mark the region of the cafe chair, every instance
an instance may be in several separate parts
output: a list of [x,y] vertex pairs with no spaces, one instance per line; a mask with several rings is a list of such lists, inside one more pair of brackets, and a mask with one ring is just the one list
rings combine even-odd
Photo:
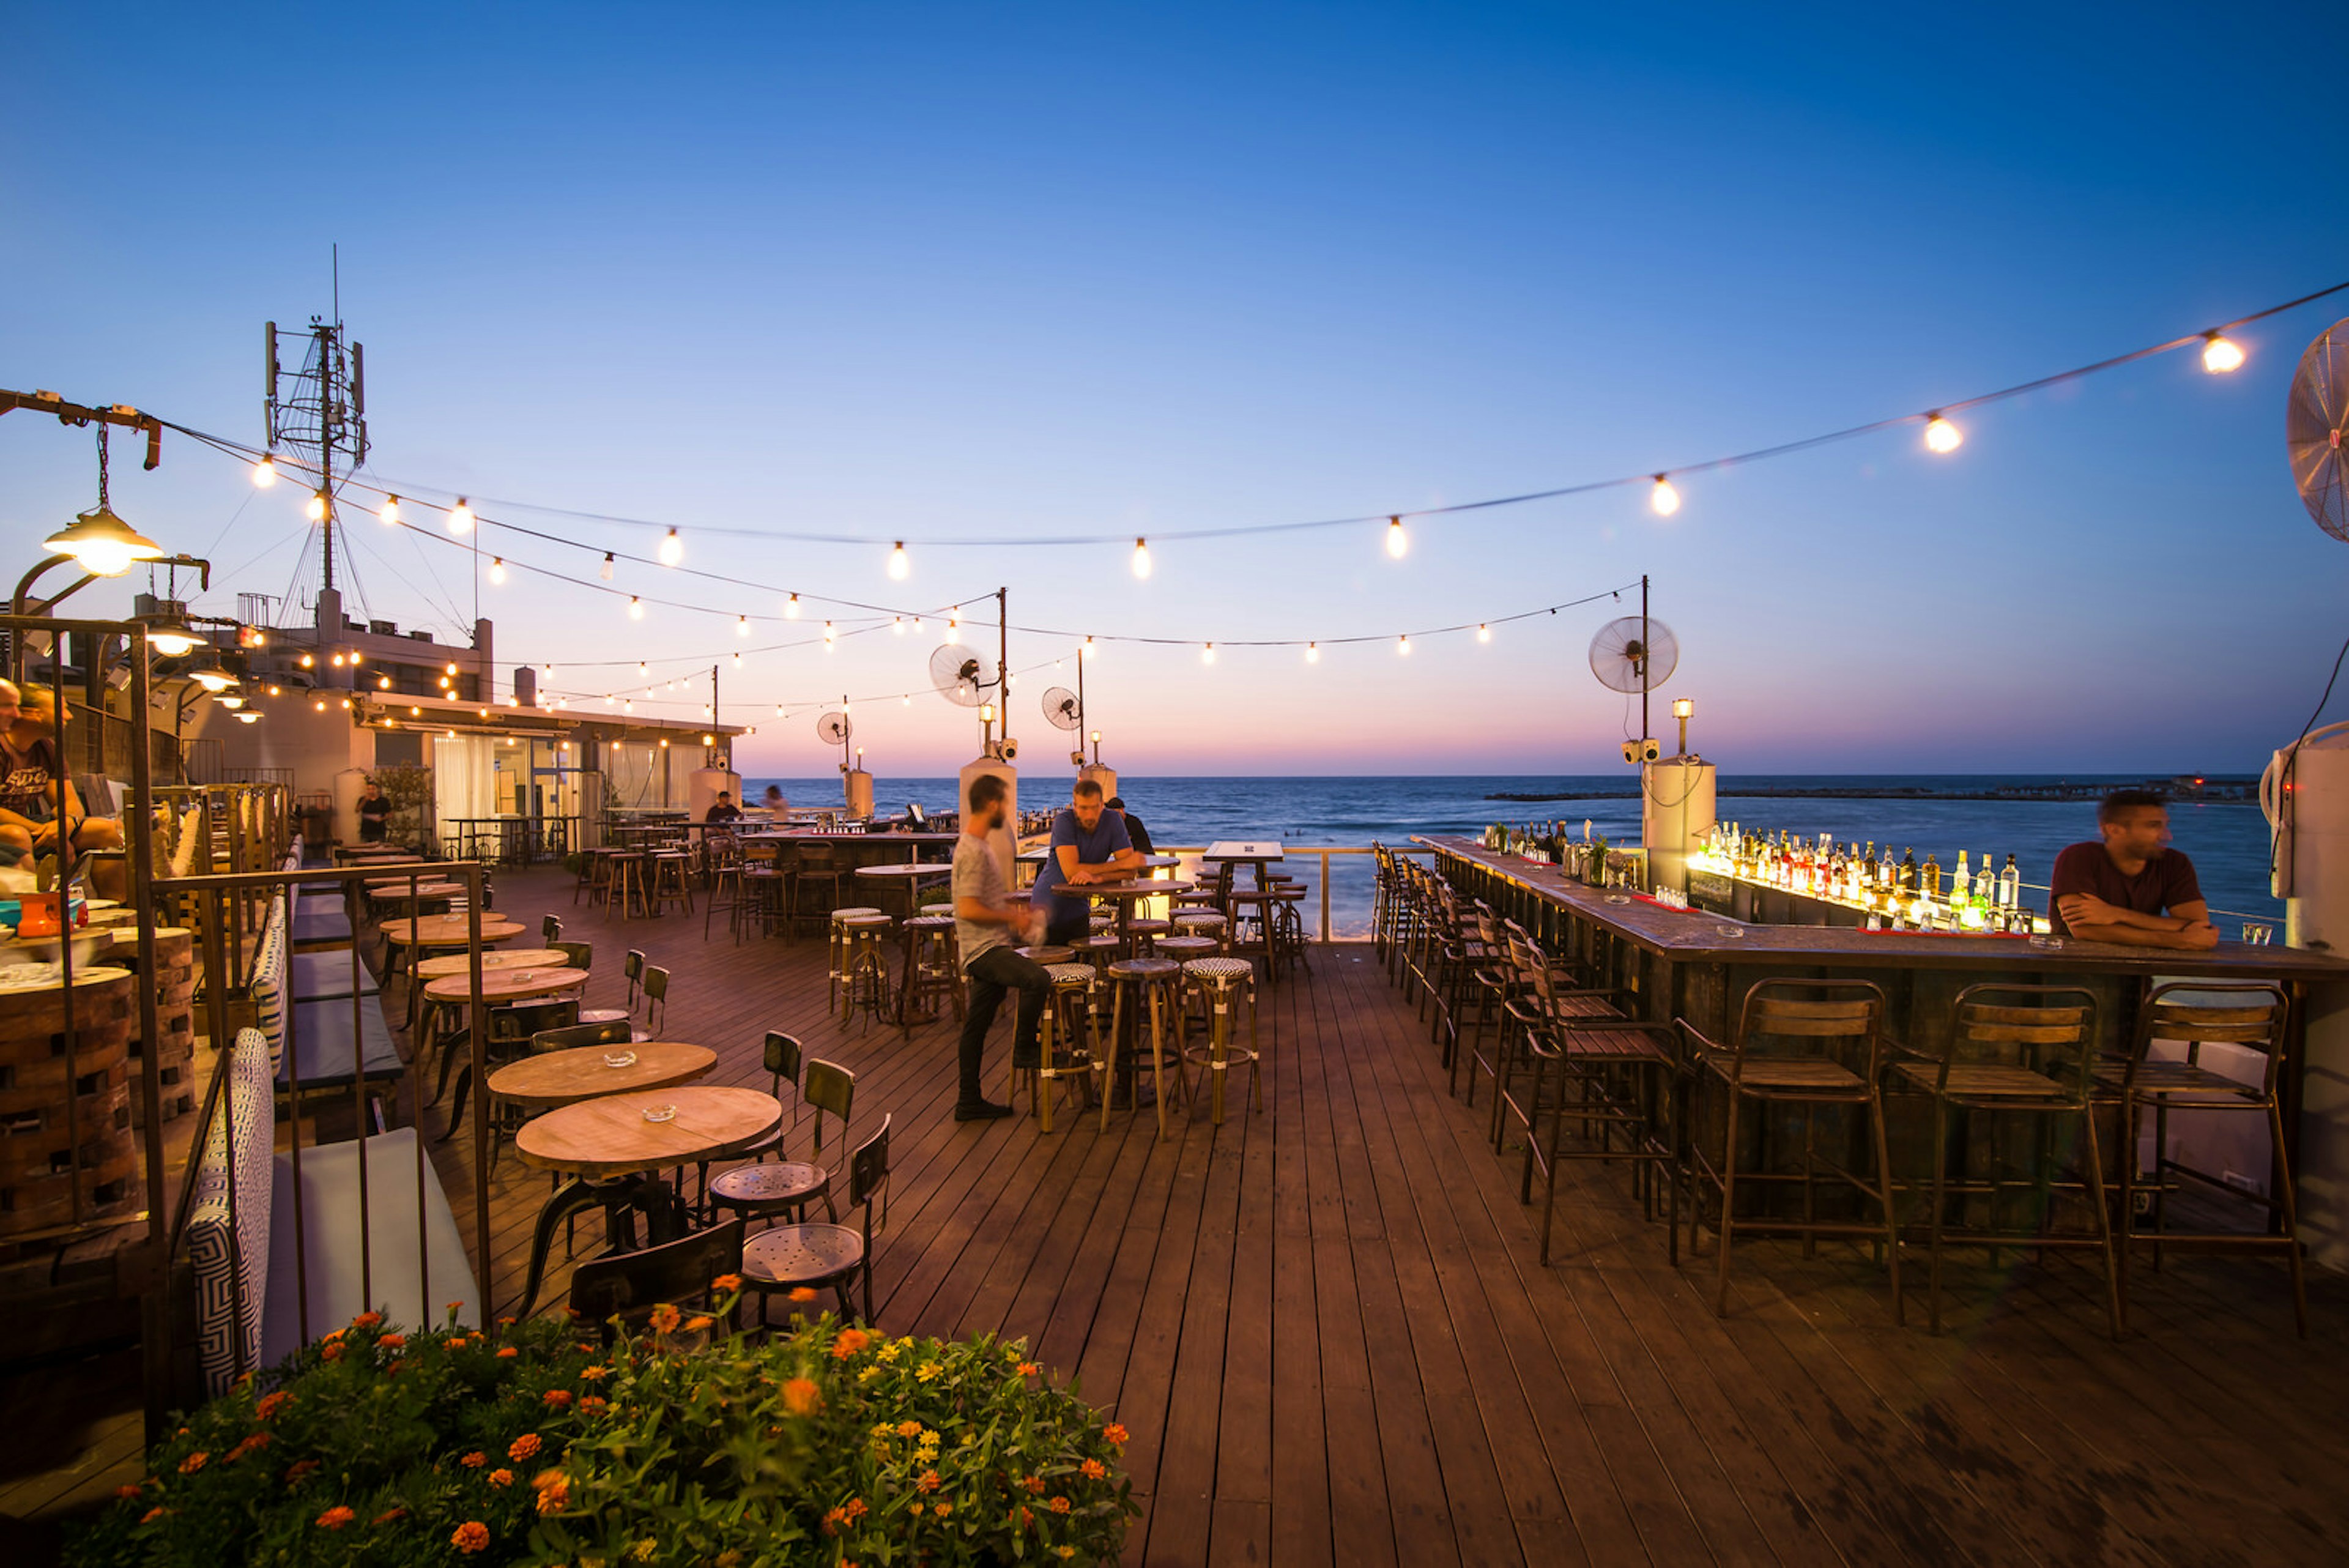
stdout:
[[667,1023],[667,1011],[670,971],[664,967],[647,965],[642,977],[642,989],[645,1005],[645,1022],[648,1038],[657,1038]]
[[[529,1050],[531,1055],[563,1050],[632,1044],[633,1033],[625,1017],[617,1022],[585,1022],[539,1031],[531,1036]],[[573,1239],[576,1215],[574,1211],[564,1216],[566,1258],[574,1251]],[[559,1191],[567,1179],[558,1172],[552,1178],[553,1187]]]
[[768,1165],[767,1156],[783,1154],[788,1131],[796,1131],[802,1107],[815,1104],[819,1140],[823,1117],[829,1108],[845,1125],[853,1098],[854,1075],[833,1064],[820,1061],[809,1066],[810,1086],[820,1099],[808,1101],[800,1086],[803,1048],[796,1038],[781,1032],[768,1032],[763,1059],[771,1075],[771,1091],[781,1104],[781,1090],[787,1082],[793,1087],[794,1102],[790,1129],[781,1127],[739,1151],[750,1163],[737,1165],[712,1179],[705,1177],[703,1189],[708,1206],[748,1218],[787,1216],[795,1220],[803,1218],[806,1204],[822,1196],[833,1218],[829,1171],[820,1165],[786,1159]]
[[[2285,1061],[2290,1002],[2275,983],[2173,981],[2154,988],[2140,1008],[2134,1045],[2126,1063],[2099,1070],[2101,1083],[2119,1092],[2122,1106],[2121,1194],[2122,1233],[2117,1239],[2117,1319],[2126,1328],[2131,1251],[2139,1240],[2150,1243],[2157,1270],[2168,1248],[2281,1251],[2289,1266],[2298,1334],[2308,1335],[2302,1250],[2298,1241],[2296,1197],[2278,1088]],[[2264,1196],[2169,1157],[2168,1118],[2172,1110],[2258,1115],[2267,1121],[2272,1153],[2270,1191]],[[2168,1228],[2168,1195],[2182,1183],[2191,1183],[2205,1195],[2257,1207],[2267,1221],[2256,1231],[2173,1231]],[[2139,1131],[2148,1108],[2154,1121],[2151,1168],[2139,1173]],[[2151,1187],[2150,1231],[2136,1230],[2136,1195],[2148,1180]],[[2182,1055],[2161,1048],[2183,1045]]]
[[[1771,979],[1758,982],[1746,993],[1731,1042],[1717,1044],[1683,1017],[1674,1019],[1693,1078],[1692,1111],[1702,1112],[1709,1089],[1722,1103],[1723,1132],[1717,1146],[1708,1147],[1701,1115],[1693,1120],[1688,1155],[1698,1191],[1690,1210],[1690,1245],[1696,1247],[1710,1190],[1717,1212],[1716,1314],[1726,1316],[1733,1238],[1736,1232],[1801,1235],[1808,1257],[1821,1236],[1864,1240],[1884,1250],[1897,1324],[1904,1321],[1898,1236],[1880,1092],[1884,994],[1873,982],[1857,981]],[[1816,1134],[1821,1110],[1859,1115],[1858,1137],[1875,1169],[1864,1175],[1821,1158]],[[1758,1154],[1766,1155],[1799,1111],[1801,1170],[1745,1169],[1742,1132]],[[1769,1211],[1741,1218],[1735,1208],[1740,1189],[1757,1189],[1764,1198],[1792,1186],[1799,1189],[1800,1214]],[[1817,1211],[1818,1178],[1824,1173],[1865,1206],[1848,1218],[1822,1218]]]
[[[484,1059],[489,1071],[531,1050],[537,1033],[578,1024],[578,1004],[575,998],[556,998],[495,1005],[487,1010],[488,1032]],[[474,1079],[470,1054],[458,1066],[453,1102],[447,1127],[438,1142],[450,1142],[462,1127],[468,1098]],[[501,1149],[500,1139],[492,1137],[491,1157],[493,1168]],[[484,1088],[483,1115],[493,1114]]]
[[1087,1030],[1099,1014],[1092,1005],[1092,992],[1098,979],[1094,966],[1074,961],[1070,950],[1059,948],[1060,960],[1042,963],[1051,988],[1040,1020],[1039,1063],[1035,1067],[1023,1067],[1007,1058],[1009,1081],[1008,1101],[1015,1106],[1024,1081],[1041,1132],[1052,1132],[1057,1083],[1063,1078],[1076,1078],[1084,1096],[1093,1095],[1099,1070],[1099,1043]]
[[551,912],[543,917],[542,922],[543,945],[553,948],[561,938],[564,928],[561,919]]
[[[713,1311],[717,1305],[710,1282],[723,1275],[742,1273],[745,1222],[737,1218],[665,1243],[589,1260],[575,1266],[569,1285],[569,1305],[576,1318],[597,1324],[604,1345],[611,1345],[620,1326],[640,1330],[658,1305],[696,1306]],[[740,1326],[740,1301],[734,1312],[735,1326]]]
[[849,1287],[861,1274],[864,1302],[862,1322],[873,1321],[872,1264],[874,1250],[874,1204],[879,1200],[885,1222],[885,1197],[889,1176],[891,1118],[885,1117],[881,1127],[852,1153],[849,1163],[849,1202],[861,1214],[859,1226],[808,1221],[770,1228],[743,1243],[740,1273],[747,1287],[761,1293],[760,1323],[766,1325],[768,1296],[802,1288],[836,1291],[844,1317],[858,1316]]
[[[1991,983],[1971,985],[1958,994],[1940,1048],[1920,1051],[1895,1044],[1886,1085],[1897,1096],[1925,1097],[1932,1118],[1931,1166],[1924,1179],[1901,1184],[1927,1190],[1929,1324],[1932,1333],[1941,1332],[1942,1258],[1946,1244],[2096,1250],[2103,1264],[2110,1329],[2119,1338],[2122,1323],[2103,1163],[2090,1097],[2100,1035],[2095,995],[2079,987]],[[2085,1189],[2094,1220],[2093,1232],[2060,1232],[2052,1228],[2059,1155],[2054,1139],[2067,1130],[2080,1172],[2065,1184]],[[2006,1158],[2016,1116],[2032,1120],[2030,1169],[2017,1173]],[[2026,1200],[2021,1224],[2001,1224],[2019,1198]]]
[[647,963],[646,953],[641,950],[628,950],[624,958],[623,972],[626,986],[626,1005],[632,1014],[638,1003],[642,978]]

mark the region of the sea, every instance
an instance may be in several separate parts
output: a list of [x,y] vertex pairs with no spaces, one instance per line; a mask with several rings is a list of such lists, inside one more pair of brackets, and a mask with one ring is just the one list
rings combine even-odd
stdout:
[[[1407,845],[1413,835],[1479,835],[1489,824],[1559,820],[1578,838],[1585,824],[1613,844],[1637,844],[1640,833],[1637,784],[1626,774],[1591,776],[1518,775],[1216,777],[1121,774],[1119,792],[1159,846],[1199,846],[1226,839],[1278,839],[1290,848],[1283,868],[1305,880],[1308,929],[1319,930],[1320,857],[1307,850]],[[1868,843],[1938,857],[1946,875],[1962,848],[1973,864],[2014,856],[2026,886],[2043,889],[2054,856],[2066,845],[2096,837],[2094,801],[1934,797],[2052,787],[2066,782],[2051,775],[1759,775],[1724,776],[1717,791],[1716,815],[1753,832]],[[2282,904],[2270,893],[2268,828],[2256,804],[2175,801],[2169,811],[2175,848],[2189,854],[2226,936],[2236,921],[2282,925]],[[1369,931],[1373,878],[1368,855],[1330,857],[1329,905],[1333,935],[1356,937]],[[875,806],[885,815],[917,803],[927,812],[953,811],[958,785],[954,778],[894,778],[875,779]],[[802,779],[746,778],[745,797],[754,803],[771,782],[797,806],[840,803],[842,781],[835,775]],[[1058,774],[1022,776],[1020,805],[1035,811],[1059,796]],[[1880,795],[1789,798],[1780,793],[1819,789],[1886,792]],[[1534,802],[1493,797],[1534,794],[1561,797]]]

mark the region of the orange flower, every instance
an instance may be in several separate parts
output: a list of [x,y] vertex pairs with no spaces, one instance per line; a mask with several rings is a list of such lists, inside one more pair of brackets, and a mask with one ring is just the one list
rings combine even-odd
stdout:
[[608,1408],[608,1402],[602,1397],[592,1396],[581,1397],[578,1407],[583,1414],[598,1414]]
[[475,1521],[466,1521],[450,1536],[450,1542],[459,1551],[469,1554],[480,1552],[489,1544],[490,1535],[485,1524]]
[[1070,1499],[1064,1495],[1057,1495],[1050,1500],[1049,1506],[1053,1512],[1062,1514],[1070,1512],[1072,1505]]
[[738,1291],[742,1288],[743,1281],[740,1274],[731,1272],[714,1277],[710,1283],[710,1287],[714,1292],[728,1293]]
[[923,1429],[920,1422],[910,1419],[900,1421],[895,1429],[899,1437],[911,1438],[918,1437]]
[[337,1531],[353,1521],[357,1517],[355,1511],[347,1506],[336,1504],[316,1518],[314,1522],[320,1528],[331,1531]]
[[860,1499],[852,1499],[844,1507],[845,1515],[852,1521],[864,1517],[869,1511],[868,1506]]
[[937,1517],[944,1519],[949,1514],[951,1506],[949,1502],[943,1501],[939,1501],[934,1506],[934,1511]]
[[567,1506],[569,1500],[569,1481],[560,1470],[551,1470],[542,1474],[533,1483],[537,1493],[536,1511],[542,1515],[556,1513]]
[[543,1403],[549,1407],[560,1409],[571,1404],[574,1398],[572,1392],[563,1388],[548,1389],[543,1397]]
[[489,1484],[493,1487],[502,1488],[511,1485],[515,1478],[512,1469],[501,1468],[491,1472],[486,1479]]
[[150,1509],[140,1521],[140,1525],[149,1524],[165,1516],[171,1511],[168,1508],[158,1506]]
[[782,1387],[783,1399],[787,1408],[792,1415],[804,1417],[812,1413],[821,1405],[821,1392],[817,1383],[803,1377],[795,1377],[786,1381]]
[[682,1320],[682,1315],[674,1304],[664,1303],[657,1305],[653,1308],[647,1320],[649,1327],[657,1334],[666,1334],[676,1331]]
[[1040,1363],[1023,1361],[1018,1365],[1018,1373],[1022,1376],[1034,1376],[1041,1373],[1042,1368]]
[[695,1333],[706,1331],[712,1326],[713,1320],[706,1315],[697,1315],[684,1323],[685,1332]]
[[255,1415],[259,1420],[267,1421],[273,1418],[295,1399],[290,1392],[279,1389],[265,1396],[255,1404]]
[[136,1498],[140,1495],[140,1486],[130,1484],[123,1484],[117,1488],[115,1495],[119,1500],[128,1500]]
[[854,1328],[843,1329],[837,1338],[832,1354],[837,1359],[846,1359],[861,1352],[870,1342],[871,1336],[864,1331]]
[[379,1336],[377,1342],[379,1346],[396,1349],[403,1347],[406,1343],[405,1335],[395,1334],[388,1334]]
[[1045,1490],[1045,1483],[1040,1477],[1031,1475],[1023,1479],[1021,1484],[1026,1490],[1032,1494],[1040,1495]]
[[1081,1471],[1087,1480],[1098,1480],[1105,1479],[1109,1473],[1106,1466],[1097,1459],[1089,1458],[1081,1464]]
[[788,1293],[788,1300],[798,1304],[815,1301],[818,1293],[811,1287],[802,1286],[794,1288]]
[[485,1453],[480,1449],[464,1454],[460,1460],[460,1464],[468,1468],[479,1468],[487,1462]]
[[254,1432],[240,1441],[225,1457],[225,1462],[233,1463],[249,1454],[267,1447],[272,1439],[269,1434],[264,1432]]
[[320,1467],[320,1461],[314,1459],[305,1459],[296,1462],[288,1468],[284,1481],[289,1486],[296,1484]]
[[352,1321],[351,1327],[360,1329],[371,1328],[379,1324],[384,1321],[382,1314],[373,1311],[368,1311],[356,1316]]
[[610,1376],[611,1370],[609,1366],[599,1365],[593,1365],[581,1369],[578,1375],[582,1380],[590,1381],[601,1380]]
[[370,1523],[378,1526],[395,1521],[407,1516],[408,1511],[403,1507],[396,1507],[374,1517]]
[[519,1350],[511,1345],[499,1348],[495,1354],[498,1358],[513,1358],[519,1355]]
[[202,1471],[209,1459],[209,1452],[198,1449],[185,1457],[178,1468],[180,1474],[190,1475]]
[[1103,1428],[1102,1436],[1105,1440],[1113,1446],[1122,1447],[1129,1440],[1129,1433],[1122,1424],[1111,1423]]
[[445,1303],[447,1311],[453,1315],[461,1310],[464,1304],[463,1301],[451,1301]]
[[925,1469],[917,1479],[916,1483],[917,1490],[925,1494],[936,1491],[941,1484],[941,1479],[936,1469]]
[[327,1361],[338,1361],[342,1356],[345,1346],[338,1341],[326,1343],[321,1349],[322,1358]]
[[536,1433],[525,1433],[514,1439],[507,1450],[509,1458],[518,1462],[528,1460],[538,1453],[542,1447],[542,1440]]

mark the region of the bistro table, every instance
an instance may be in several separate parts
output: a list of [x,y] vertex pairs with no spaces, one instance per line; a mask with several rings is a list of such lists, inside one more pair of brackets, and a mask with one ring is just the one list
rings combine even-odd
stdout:
[[[536,1221],[523,1298],[516,1315],[527,1317],[534,1303],[555,1229],[569,1213],[598,1204],[606,1209],[607,1231],[622,1238],[619,1251],[634,1245],[633,1210],[646,1212],[650,1244],[658,1245],[686,1233],[684,1201],[657,1174],[662,1170],[724,1157],[771,1133],[781,1122],[781,1105],[772,1095],[744,1088],[688,1085],[599,1096],[560,1106],[523,1124],[516,1135],[516,1150],[526,1164],[574,1177],[551,1197]],[[648,1110],[667,1119],[647,1120]]]
[[[421,948],[465,947],[470,943],[470,916],[464,913],[386,920],[378,928],[388,942],[396,946]],[[524,926],[492,916],[484,916],[481,928],[481,939],[484,945],[511,940],[523,934]]]
[[[876,896],[895,897],[903,906],[895,912],[901,919],[910,918],[915,911],[921,882],[951,877],[952,866],[934,863],[895,862],[857,867],[854,874],[861,878],[872,878],[876,884]],[[885,898],[881,907],[887,910]]]
[[367,883],[367,893],[371,901],[386,904],[408,904],[446,900],[463,894],[465,889],[462,884],[425,880],[411,884],[405,880]]
[[[486,1002],[506,1002],[545,997],[584,986],[590,978],[588,971],[565,967],[537,969],[519,966],[484,967],[480,998]],[[425,998],[437,1002],[459,1002],[471,1000],[474,994],[469,974],[461,972],[429,980],[422,988]]]
[[1063,889],[1071,894],[1113,900],[1117,906],[1116,932],[1123,949],[1131,953],[1132,947],[1131,923],[1138,908],[1147,899],[1189,891],[1195,887],[1191,881],[1166,879],[1072,885]]
[[644,1042],[632,1044],[590,1045],[533,1054],[499,1067],[487,1080],[489,1091],[494,1097],[543,1111],[606,1095],[667,1088],[699,1080],[715,1068],[716,1052],[705,1046],[674,1042]]
[[1277,841],[1219,841],[1210,845],[1201,857],[1202,862],[1222,862],[1236,866],[1248,865],[1253,867],[1256,887],[1260,890],[1265,887],[1266,867],[1284,859],[1284,846]]
[[[568,964],[569,955],[558,950],[543,949],[484,950],[481,961],[484,971],[526,967],[551,969]],[[418,961],[411,971],[418,980],[429,981],[469,974],[471,961],[470,953],[457,953]]]

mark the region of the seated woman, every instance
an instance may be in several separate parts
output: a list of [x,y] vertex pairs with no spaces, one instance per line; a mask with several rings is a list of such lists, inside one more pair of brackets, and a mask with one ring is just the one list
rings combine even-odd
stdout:
[[[53,693],[36,685],[28,694],[9,680],[0,680],[0,849],[16,857],[56,856],[61,821],[76,852],[120,849],[124,842],[119,825],[111,819],[86,817],[78,792],[62,768],[56,737],[57,726]],[[119,859],[107,859],[91,867],[92,885],[101,896],[119,899],[127,896],[127,869]]]

